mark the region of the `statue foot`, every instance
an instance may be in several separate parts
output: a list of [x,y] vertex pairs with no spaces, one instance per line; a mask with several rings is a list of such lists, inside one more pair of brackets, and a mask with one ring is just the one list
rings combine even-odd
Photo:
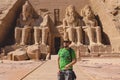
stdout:
[[20,45],[25,45],[25,43],[20,43]]
[[73,41],[70,45],[71,46],[75,46],[76,45]]
[[38,45],[40,43],[35,43],[35,45]]
[[102,43],[98,42],[97,45],[104,45]]
[[91,41],[90,46],[98,45],[96,43],[92,42]]
[[84,45],[82,43],[78,42],[77,45],[77,46]]
[[17,43],[15,43],[15,45],[20,45]]
[[47,45],[45,43],[41,43],[41,45]]

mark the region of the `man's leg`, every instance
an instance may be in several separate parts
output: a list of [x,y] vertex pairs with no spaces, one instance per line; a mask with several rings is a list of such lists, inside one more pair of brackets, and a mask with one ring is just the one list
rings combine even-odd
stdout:
[[72,71],[71,70],[67,70],[65,73],[65,80],[75,80],[73,78]]
[[65,73],[66,72],[62,71],[60,72],[59,72],[58,76],[58,80],[65,80]]

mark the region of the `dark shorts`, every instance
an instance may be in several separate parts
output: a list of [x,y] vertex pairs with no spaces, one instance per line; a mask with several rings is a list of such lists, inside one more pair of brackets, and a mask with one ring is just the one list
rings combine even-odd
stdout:
[[58,75],[58,80],[75,80],[76,78],[76,76],[73,70],[62,70],[64,71],[60,71]]

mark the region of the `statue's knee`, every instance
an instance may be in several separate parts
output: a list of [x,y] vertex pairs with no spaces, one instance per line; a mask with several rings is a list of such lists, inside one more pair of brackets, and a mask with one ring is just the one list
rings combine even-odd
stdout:
[[98,31],[101,31],[101,28],[100,27],[96,27],[97,32]]

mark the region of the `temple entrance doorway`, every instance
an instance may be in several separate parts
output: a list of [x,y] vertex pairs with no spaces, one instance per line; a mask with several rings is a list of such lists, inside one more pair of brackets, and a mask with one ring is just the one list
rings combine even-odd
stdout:
[[55,54],[57,54],[61,46],[61,38],[59,37],[55,37],[54,40],[54,44]]

